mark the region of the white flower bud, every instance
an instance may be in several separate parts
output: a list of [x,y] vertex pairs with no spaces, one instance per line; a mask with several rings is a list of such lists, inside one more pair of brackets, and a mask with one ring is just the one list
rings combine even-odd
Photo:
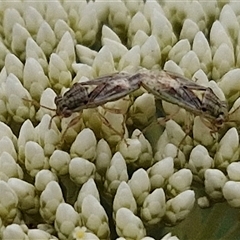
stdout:
[[108,49],[111,53],[114,61],[119,61],[123,55],[127,53],[128,50],[126,46],[125,46],[120,42],[106,38],[102,38],[102,45],[107,47]]
[[43,51],[38,45],[32,38],[28,38],[26,44],[26,59],[31,58],[33,58],[38,61],[38,62],[42,67],[45,73],[46,72],[47,72],[48,67],[48,63],[45,55]]
[[66,175],[68,173],[69,165],[71,159],[69,154],[67,152],[60,150],[55,150],[51,156],[49,160],[49,164],[51,168],[51,171],[56,173],[59,176]]
[[224,5],[221,11],[219,18],[219,20],[224,28],[228,34],[233,39],[237,39],[239,31],[238,30],[239,26],[237,18],[235,13],[234,10],[233,6],[230,6],[229,4],[225,4],[227,5]]
[[110,147],[107,142],[103,139],[101,139],[97,144],[97,148],[96,150],[97,154],[95,164],[98,175],[99,174],[102,176],[104,176],[109,165],[112,157],[112,153]]
[[0,156],[0,171],[4,172],[4,174],[6,174],[8,178],[15,177],[21,179],[23,179],[23,172],[22,168],[18,165],[11,155],[7,152],[3,152]]
[[25,88],[24,88],[19,80],[16,76],[11,73],[7,77],[5,85],[5,92],[7,100],[6,104],[8,109],[9,114],[12,116],[14,121],[18,122],[22,122],[26,119],[28,118],[32,119],[35,113],[34,107],[33,106],[29,108],[28,104],[26,104],[22,98],[23,98],[30,95],[29,94]]
[[229,164],[227,168],[228,178],[229,176],[230,180],[236,181],[240,181],[240,162],[234,162],[230,164]]
[[119,185],[122,181],[128,181],[128,175],[127,168],[125,160],[121,154],[120,152],[116,152],[112,158],[109,166],[106,172],[106,176],[105,177],[106,179],[104,183],[104,186],[107,192],[111,194],[112,196],[116,194],[115,193]]
[[11,53],[9,53],[6,55],[5,62],[5,66],[8,76],[10,73],[14,74],[22,83],[23,77],[23,69],[24,65],[23,64],[20,60],[20,59],[16,57],[17,56]]
[[110,231],[108,223],[108,218],[106,213],[104,209],[101,205],[99,201],[93,196],[92,195],[88,195],[83,199],[82,206],[82,212],[81,216],[86,227],[95,234],[101,239],[108,239],[110,234]]
[[152,14],[151,15],[151,33],[156,37],[159,44],[162,52],[169,51],[171,45],[172,46],[176,41],[176,37],[174,34],[171,23],[169,21],[164,15],[161,11],[159,11],[156,9],[154,9]]
[[183,192],[189,189],[192,182],[192,174],[190,170],[188,169],[180,169],[180,170],[176,172],[173,175],[172,174],[168,180],[167,189],[170,195],[175,196],[182,192]]
[[57,231],[58,237],[61,239],[67,239],[71,236],[72,238],[72,233],[75,228],[78,224],[80,219],[79,215],[70,204],[64,203],[60,203],[56,211],[56,218],[54,224],[55,227]]
[[11,139],[7,136],[3,136],[0,140],[0,144],[1,148],[0,149],[0,154],[1,154],[5,152],[6,152],[11,155],[14,160],[17,161],[17,155],[14,144],[13,143]]
[[199,68],[200,70],[200,62],[198,58],[198,57],[194,51],[189,51],[188,53],[184,55],[179,64],[180,68],[182,68],[186,77],[191,77]]
[[31,34],[35,35],[41,24],[44,21],[42,16],[38,10],[31,6],[29,6],[24,9],[23,16],[26,26],[26,27]]
[[81,190],[80,190],[78,195],[77,200],[74,205],[76,211],[80,213],[81,211],[82,204],[83,200],[87,195],[91,195],[94,196],[100,203],[100,198],[98,190],[96,185],[93,179],[91,177],[89,180],[82,185]]
[[223,190],[222,188],[224,198],[226,199],[230,206],[238,208],[240,207],[240,182],[231,181],[227,181],[223,187]]
[[150,27],[149,23],[146,18],[144,14],[140,11],[138,11],[132,18],[129,24],[128,29],[128,36],[129,40],[132,40],[133,36],[137,33],[137,31],[141,30],[145,32],[148,36],[150,33]]
[[81,185],[87,181],[89,179],[94,177],[96,169],[94,164],[87,160],[83,158],[76,157],[72,159],[69,164],[69,171],[70,179],[75,183],[79,185]]
[[43,169],[48,169],[49,167],[48,159],[49,158],[45,157],[44,152],[41,146],[35,142],[31,141],[28,141],[25,146],[25,166],[27,170],[31,176],[35,176],[37,173],[39,171]]
[[92,66],[95,71],[99,76],[103,76],[104,75],[109,74],[109,72],[114,72],[115,67],[114,66],[114,62],[113,57],[111,52],[107,46],[103,46],[99,52],[97,53],[96,57],[93,62]]
[[210,39],[212,50],[213,55],[214,55],[216,51],[222,43],[226,43],[230,48],[233,52],[233,46],[231,40],[222,25],[217,19],[212,25],[210,33]]
[[25,163],[25,146],[26,142],[35,140],[34,139],[34,127],[31,121],[28,118],[22,125],[19,133],[18,142],[18,153],[20,162],[23,164]]
[[151,193],[147,196],[143,203],[143,205],[141,209],[141,218],[145,223],[149,225],[153,225],[158,223],[162,220],[160,219],[165,215],[166,205],[165,207],[166,202],[165,198],[165,194],[162,188],[158,189],[156,189]]
[[163,187],[166,183],[167,179],[174,173],[174,164],[173,159],[172,157],[168,157],[166,158],[161,160],[156,163],[150,168],[148,169],[148,173],[151,185],[151,188],[152,190]]
[[9,184],[4,181],[0,180],[0,192],[5,194],[0,194],[0,214],[2,221],[7,222],[5,223],[10,223],[13,221],[17,214],[18,197],[14,190],[9,186]]
[[39,239],[43,240],[47,240],[51,239],[51,235],[49,233],[39,229],[30,229],[29,228],[28,233],[29,240],[39,240]]
[[11,42],[12,40],[12,34],[13,26],[17,23],[23,26],[25,26],[24,20],[23,19],[19,12],[14,8],[13,7],[5,9],[3,16],[3,28],[4,34],[6,37],[7,42]]
[[237,131],[236,128],[232,128],[228,130],[222,138],[219,144],[215,155],[214,158],[215,165],[220,168],[226,168],[229,164],[230,163],[239,159],[239,136]]
[[227,181],[227,177],[219,170],[217,169],[207,169],[205,172],[205,182],[204,180],[205,189],[206,193],[213,199],[218,200],[218,199],[222,199],[222,188]]
[[96,147],[97,143],[96,138],[93,131],[87,127],[80,132],[73,143],[71,147],[70,152],[71,157],[81,157],[89,160],[90,161],[94,161],[96,157]]
[[130,16],[129,11],[126,6],[124,2],[120,1],[116,1],[118,2],[109,2],[109,13],[108,17],[109,25],[112,26],[113,30],[114,31],[119,35],[123,34],[123,32],[125,32],[129,24],[130,20]]
[[27,39],[31,36],[30,35],[26,28],[21,25],[19,23],[15,23],[12,30],[12,37],[11,48],[13,52],[14,53],[19,56],[20,56],[20,59],[25,59],[25,48]]
[[109,39],[113,40],[113,41],[121,43],[121,39],[119,37],[111,28],[106,25],[103,25],[102,28],[102,39],[106,38]]
[[193,174],[194,174],[194,178],[201,181],[204,177],[205,170],[213,167],[214,166],[214,162],[212,158],[209,155],[208,151],[205,147],[201,145],[197,145],[192,151],[190,155],[189,160],[188,166]]
[[117,68],[123,70],[127,71],[128,69],[132,69],[132,67],[136,67],[140,66],[141,57],[140,48],[137,44],[136,46],[134,46],[122,56],[119,62],[119,67]]
[[226,43],[222,43],[217,49],[214,55],[213,60],[212,78],[215,79],[219,79],[226,73],[235,66],[235,58],[234,53],[231,47]]
[[194,118],[193,133],[193,137],[197,144],[203,145],[204,146],[209,149],[213,148],[216,143],[217,133],[216,132],[213,136],[212,131],[212,130],[206,126],[199,116],[198,116]]
[[39,60],[37,60],[33,58],[27,58],[24,66],[23,77],[23,83],[24,87],[28,90],[32,98],[39,100],[41,95],[44,90],[45,89],[49,86],[49,82],[48,78],[45,74],[42,67],[38,61]]
[[178,41],[171,49],[168,54],[168,58],[171,60],[172,60],[177,63],[179,63],[185,54],[191,50],[190,44],[188,40],[189,39],[182,39]]
[[36,193],[35,187],[31,184],[19,179],[15,178],[10,178],[8,181],[9,186],[14,190],[17,195],[19,200],[18,205],[19,209],[24,212],[31,214],[33,214],[37,212],[39,207],[39,199]]
[[200,60],[201,68],[205,73],[209,72],[212,66],[212,54],[211,49],[209,45],[209,43],[204,34],[202,31],[199,31],[194,37],[193,43],[192,45],[192,49],[196,54],[197,55],[199,60]]
[[138,205],[142,205],[143,202],[148,194],[149,194],[151,186],[150,185],[150,180],[149,180],[147,172],[143,169],[141,168],[134,172],[131,178],[128,182],[129,187],[130,187],[134,197],[135,198]]
[[41,170],[36,174],[35,179],[35,186],[38,191],[41,192],[45,189],[48,183],[52,181],[58,181],[58,179],[56,175],[49,170]]
[[74,44],[73,39],[70,33],[68,31],[66,32],[65,32],[58,44],[56,51],[56,52],[60,58],[61,56],[62,60],[64,60],[66,65],[68,69],[72,69],[72,62],[73,64],[76,60]]
[[139,240],[143,238],[146,234],[146,231],[142,222],[141,219],[134,215],[129,209],[125,208],[121,208],[117,211],[116,216],[116,229],[118,236],[123,237],[127,239],[134,239]]
[[161,63],[161,50],[156,38],[154,35],[151,35],[141,47],[141,63],[142,67],[149,69],[156,67],[160,67],[159,66]]
[[156,112],[155,100],[153,95],[148,93],[144,93],[135,100],[129,111],[129,113],[131,117],[136,125],[144,126],[148,126],[149,124]]
[[77,26],[77,32],[75,29],[76,38],[77,42],[82,42],[84,45],[89,46],[93,45],[94,44],[96,40],[96,36],[98,32],[99,22],[97,16],[97,10],[99,9],[96,10],[93,3],[91,4],[92,3],[88,4],[78,12],[81,12],[81,18]]
[[188,39],[188,41],[192,42],[197,33],[198,31],[199,33],[199,27],[192,19],[186,18],[183,23],[182,28],[180,34],[180,39]]
[[190,190],[186,190],[175,197],[167,201],[166,206],[166,208],[165,221],[172,225],[174,225],[186,218],[189,213],[193,207],[194,205],[195,200],[195,196],[194,191]]
[[[49,25],[45,20],[41,25],[39,29],[36,37],[36,41],[40,48],[42,49],[46,56],[50,56],[50,55],[53,51],[54,46],[55,48],[56,43],[56,39],[55,35],[53,31]],[[56,12],[55,10],[52,12]]]
[[54,53],[52,53],[50,58],[49,65],[49,76],[50,82],[56,89],[61,90],[63,86],[69,86],[72,79],[72,76],[70,71],[69,71],[67,66],[64,60],[58,55]]
[[121,207],[127,208],[133,212],[135,214],[137,214],[137,205],[132,192],[129,186],[125,181],[121,182],[118,188],[115,196],[113,202],[113,208],[114,220],[116,217],[116,213],[118,209],[123,208]]
[[16,239],[19,240],[28,240],[28,238],[26,234],[23,229],[22,229],[20,225],[14,224],[13,224],[6,226],[6,227],[3,231],[2,236],[2,240]]
[[60,203],[64,202],[64,201],[61,189],[58,183],[54,181],[48,183],[45,189],[41,194],[40,197],[40,213],[43,219],[48,223],[53,223],[53,222],[55,219],[56,210]]
[[201,197],[197,199],[197,203],[199,207],[203,208],[207,208],[210,207],[210,203],[208,198],[204,196],[205,197]]
[[94,60],[96,57],[98,53],[95,51],[83,45],[78,44],[77,46],[76,44],[76,53],[78,57],[81,62],[87,64],[92,65]]
[[141,150],[141,142],[137,139],[123,139],[118,145],[118,150],[122,155],[127,163],[133,163],[138,160],[139,156],[140,158]]

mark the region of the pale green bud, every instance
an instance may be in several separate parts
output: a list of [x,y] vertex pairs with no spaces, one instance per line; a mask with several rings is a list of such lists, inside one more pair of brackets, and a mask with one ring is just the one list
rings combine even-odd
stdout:
[[163,187],[166,183],[167,179],[174,173],[174,164],[173,159],[172,157],[168,157],[166,158],[161,160],[156,163],[150,168],[147,170],[151,185],[151,188],[152,190]]
[[240,204],[240,182],[231,181],[227,181],[223,187],[223,190],[222,188],[224,198],[226,199],[230,206],[234,207],[239,208]]
[[192,151],[189,158],[188,167],[194,175],[194,178],[199,181],[202,181],[204,177],[205,170],[213,167],[214,166],[214,162],[212,158],[209,155],[208,151],[205,147],[201,145],[197,145]]
[[103,139],[101,139],[97,144],[97,148],[96,150],[97,154],[95,162],[96,170],[99,175],[104,176],[109,165],[112,157],[112,153],[110,147],[107,142]]
[[115,196],[113,202],[113,213],[114,219],[116,218],[116,214],[117,210],[123,207],[128,209],[132,211],[135,214],[137,214],[137,205],[132,192],[129,186],[125,181],[121,182],[118,188]]
[[161,240],[179,240],[179,238],[175,236],[171,236],[173,235],[170,233],[166,234]]
[[52,172],[49,170],[41,170],[36,174],[35,178],[35,182],[34,184],[36,188],[39,192],[42,192],[46,187],[49,182],[54,181],[58,181],[58,177]]
[[5,65],[6,71],[9,76],[10,73],[14,74],[22,83],[23,77],[23,72],[24,66],[23,64],[17,56],[11,53],[8,53],[5,58]]
[[25,146],[25,166],[27,170],[31,176],[35,176],[40,170],[49,168],[49,162],[47,157],[45,157],[43,149],[38,143],[32,141],[28,141]]
[[143,169],[141,168],[134,172],[131,178],[128,182],[128,184],[138,205],[142,205],[144,200],[145,200],[146,196],[148,196],[149,193],[151,188],[150,183],[150,181],[147,172]]
[[195,200],[195,196],[194,191],[190,190],[186,190],[175,197],[167,201],[166,206],[166,208],[165,221],[172,225],[174,225],[186,218],[192,209],[194,205]]
[[188,169],[181,169],[172,175],[171,175],[169,179],[168,178],[167,190],[170,195],[175,196],[182,192],[183,192],[189,189],[192,182],[192,172]]
[[15,159],[7,152],[3,152],[0,156],[0,171],[5,173],[8,178],[15,177],[21,179],[23,179],[23,171],[21,167],[17,164]]
[[42,67],[45,73],[46,71],[47,73],[48,65],[47,59],[43,51],[38,45],[32,38],[28,38],[26,44],[26,59],[31,58],[33,58],[38,61],[38,62]]
[[64,203],[60,203],[56,211],[56,218],[54,224],[55,227],[57,231],[58,237],[61,239],[69,239],[70,235],[72,238],[72,235],[73,231],[78,224],[80,219],[79,215],[70,204]]
[[237,131],[236,128],[232,128],[227,131],[227,132],[222,138],[218,146],[217,151],[214,157],[215,166],[219,167],[220,168],[226,168],[229,164],[230,163],[235,161],[238,160],[239,156],[239,136]]
[[[39,27],[38,32],[36,38],[36,42],[42,50],[47,57],[48,57],[54,52],[53,49],[55,47],[56,43],[56,39],[55,35],[53,31],[49,25],[46,21],[43,21],[41,24],[40,29]],[[55,12],[56,12],[56,10],[52,11]]]
[[79,227],[79,226],[75,228],[72,235],[73,235],[73,239],[76,240],[99,240],[99,238],[94,234],[90,232],[87,232],[87,228],[85,227]]
[[110,50],[107,46],[103,46],[97,54],[93,62],[92,66],[95,71],[97,74],[97,75],[101,76],[109,74],[109,72],[115,72],[114,69],[115,71],[113,56]]
[[11,155],[14,160],[17,161],[17,155],[14,144],[11,139],[7,136],[3,136],[0,140],[0,144],[1,148],[0,149],[0,154],[4,154],[2,153],[6,152]]
[[77,44],[76,47],[76,53],[79,59],[82,63],[89,64],[91,67],[93,63],[93,62],[96,57],[98,53],[98,52],[91,49],[83,45]]
[[197,33],[198,31],[199,33],[199,27],[196,22],[195,23],[192,19],[186,18],[183,23],[179,38],[182,39],[188,39],[188,41],[192,42]]
[[165,194],[162,188],[158,189],[156,189],[146,197],[143,203],[141,210],[141,219],[148,225],[152,225],[156,224],[160,222],[162,217],[165,215],[166,205],[165,207],[166,202],[165,198]]
[[228,178],[229,176],[230,180],[236,181],[240,181],[240,162],[234,162],[230,164],[229,164],[227,168]]
[[16,224],[12,224],[7,226],[6,227],[3,231],[2,240],[29,240],[28,236],[27,235],[21,227],[21,226]]
[[83,200],[82,204],[82,208],[81,217],[83,219],[84,225],[101,239],[108,239],[110,234],[110,229],[108,223],[108,218],[106,213],[104,209],[101,205],[99,201],[93,196],[91,195],[87,195]]
[[65,58],[64,61],[58,54],[54,53],[52,53],[50,58],[49,65],[49,76],[50,82],[56,89],[61,90],[63,86],[69,86],[71,81],[72,81],[72,77],[71,73],[68,68],[65,62]]
[[89,161],[83,158],[77,157],[76,157],[72,159],[69,164],[69,175],[71,180],[75,183],[79,185],[81,185],[87,181],[89,179],[94,177],[96,169],[95,165]]
[[71,157],[81,157],[89,160],[90,161],[94,161],[96,157],[96,149],[97,141],[93,131],[87,127],[80,132],[73,143],[71,147],[70,152]]
[[64,202],[64,201],[61,189],[58,183],[54,181],[48,183],[45,189],[41,194],[40,197],[40,213],[43,219],[48,223],[53,223],[53,222],[55,219],[56,210],[60,203]]
[[221,171],[217,169],[207,169],[205,172],[205,182],[204,180],[205,189],[206,193],[213,199],[217,200],[222,199],[223,195],[222,194],[222,188],[227,181],[227,177]]
[[179,63],[185,54],[190,51],[191,47],[189,42],[188,39],[182,39],[178,41],[171,49],[168,54],[168,58],[176,63]]
[[29,240],[47,240],[51,239],[51,235],[48,233],[42,230],[38,229],[29,229],[28,232],[28,234],[27,234],[29,238]]
[[88,195],[94,196],[100,203],[100,198],[98,190],[96,185],[93,179],[91,177],[88,181],[83,184],[80,190],[78,195],[77,200],[74,205],[75,210],[80,213],[81,211],[82,203],[84,198]]
[[68,173],[69,165],[71,159],[69,154],[67,152],[60,150],[55,150],[51,156],[49,160],[49,164],[51,168],[51,171],[55,173],[59,176],[66,175]]
[[146,231],[142,222],[141,219],[134,215],[129,209],[125,208],[121,208],[117,211],[116,216],[116,229],[118,236],[123,237],[127,239],[134,239],[139,240],[143,238],[146,234]]
[[34,214],[38,211],[39,205],[39,197],[37,196],[35,187],[31,184],[19,179],[15,178],[10,178],[8,181],[8,185],[14,190],[17,195],[19,200],[18,203],[18,208],[22,211],[29,214]]
[[38,61],[39,60],[37,60],[33,58],[27,58],[24,66],[23,75],[23,83],[24,87],[28,90],[32,98],[39,100],[43,91],[49,86],[49,82],[48,78],[45,74],[42,67]]
[[106,172],[105,180],[104,183],[104,187],[108,193],[112,194],[110,195],[115,195],[115,193],[119,185],[122,181],[128,181],[128,175],[127,168],[125,160],[121,154],[120,152],[116,152],[112,158],[109,166]]
[[0,192],[5,194],[0,194],[0,214],[2,221],[7,222],[5,223],[10,223],[13,221],[17,214],[18,197],[14,190],[9,186],[9,184],[4,181],[0,180]]

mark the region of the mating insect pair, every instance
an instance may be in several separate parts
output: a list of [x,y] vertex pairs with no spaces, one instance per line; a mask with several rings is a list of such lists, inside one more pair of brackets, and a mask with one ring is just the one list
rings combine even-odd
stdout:
[[[177,105],[196,115],[200,116],[205,121],[206,125],[211,127],[214,131],[220,127],[226,120],[228,116],[227,102],[220,100],[211,88],[202,86],[180,75],[164,71],[152,71],[143,69],[134,74],[122,73],[116,73],[85,82],[80,83],[76,83],[62,96],[55,97],[56,113],[52,118],[56,116],[67,117],[71,116],[73,112],[79,112],[84,109],[100,106],[108,102],[117,100],[125,96],[142,87],[151,93],[157,98]],[[68,127],[70,127],[74,121],[71,121]],[[92,90],[88,90],[92,87]]]

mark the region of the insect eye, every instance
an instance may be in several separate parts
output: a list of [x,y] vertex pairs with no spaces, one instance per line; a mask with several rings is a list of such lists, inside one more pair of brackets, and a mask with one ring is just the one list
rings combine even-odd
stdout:
[[202,107],[201,109],[204,113],[205,112],[207,111],[206,107]]

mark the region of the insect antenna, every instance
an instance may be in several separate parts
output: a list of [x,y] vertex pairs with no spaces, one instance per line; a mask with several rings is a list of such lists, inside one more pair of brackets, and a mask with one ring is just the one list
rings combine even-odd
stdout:
[[[55,111],[57,110],[43,105],[42,105],[35,100],[28,99],[26,98],[22,98],[24,101],[29,102],[36,106],[37,107],[41,108],[39,107],[41,107],[48,110],[53,111],[57,112]],[[53,118],[57,117],[58,115],[59,114],[55,114],[51,117],[48,128],[50,129],[52,124]]]

